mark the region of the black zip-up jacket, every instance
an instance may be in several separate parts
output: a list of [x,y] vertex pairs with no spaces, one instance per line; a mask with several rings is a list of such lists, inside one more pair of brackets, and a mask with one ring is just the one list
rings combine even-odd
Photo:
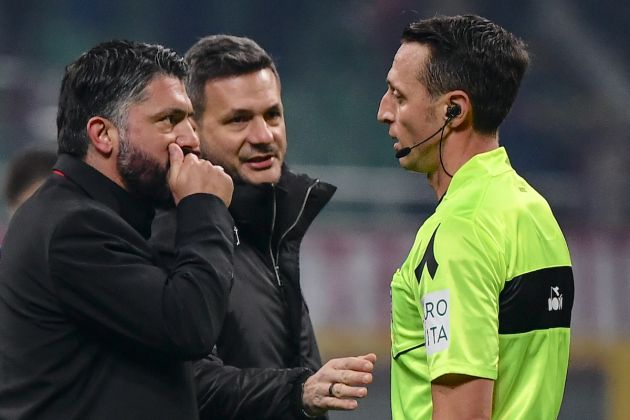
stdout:
[[[321,361],[307,307],[302,296],[299,275],[299,251],[302,238],[316,216],[333,195],[336,187],[302,175],[297,175],[284,168],[278,185],[267,184],[258,186],[236,183],[230,211],[238,229],[238,244],[235,249],[234,258],[235,277],[228,304],[228,312],[215,349],[215,354],[195,363],[195,370],[201,419],[302,419],[301,406],[301,386],[307,377],[321,367]],[[160,213],[154,221],[152,242],[167,263],[174,255],[172,242],[175,220],[170,213]]]
[[192,420],[198,417],[192,362],[211,351],[221,328],[232,277],[232,257],[234,245],[233,222],[228,210],[218,197],[208,194],[196,194],[183,198],[175,211],[179,221],[175,240],[179,253],[171,270],[161,269],[148,242],[154,210],[147,202],[130,194],[85,162],[62,154],[46,182],[14,215],[5,239],[0,267],[0,419],[107,420],[111,419]]

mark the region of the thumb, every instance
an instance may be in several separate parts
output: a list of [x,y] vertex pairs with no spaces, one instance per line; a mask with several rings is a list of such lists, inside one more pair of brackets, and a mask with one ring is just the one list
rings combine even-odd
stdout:
[[175,143],[171,143],[168,147],[169,155],[170,167],[168,175],[169,184],[172,184],[177,178],[180,171],[184,156],[182,149]]

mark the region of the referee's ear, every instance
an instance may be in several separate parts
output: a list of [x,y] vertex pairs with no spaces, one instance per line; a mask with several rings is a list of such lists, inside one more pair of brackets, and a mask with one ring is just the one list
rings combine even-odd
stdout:
[[[467,93],[461,90],[454,90],[445,95],[444,100],[444,119],[450,119],[449,126],[453,129],[466,127],[468,125],[472,126],[472,104]],[[451,116],[450,112],[454,109],[460,110],[457,114]]]

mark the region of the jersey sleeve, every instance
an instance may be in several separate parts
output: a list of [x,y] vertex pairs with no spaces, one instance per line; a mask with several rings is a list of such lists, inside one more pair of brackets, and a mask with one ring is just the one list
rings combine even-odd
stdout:
[[418,281],[418,298],[424,331],[427,360],[431,381],[446,374],[462,374],[482,378],[497,379],[499,349],[498,324],[498,302],[503,283],[505,268],[498,240],[494,229],[488,229],[477,220],[451,217],[443,221],[436,229],[425,253],[431,257],[422,259],[416,271]]

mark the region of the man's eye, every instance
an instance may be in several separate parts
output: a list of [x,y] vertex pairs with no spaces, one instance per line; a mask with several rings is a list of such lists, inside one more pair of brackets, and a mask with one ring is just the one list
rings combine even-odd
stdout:
[[168,123],[170,125],[174,126],[181,122],[188,115],[177,113],[173,113],[165,115],[159,120],[162,122]]
[[170,124],[170,125],[174,125],[175,123],[175,119],[173,115],[164,115],[160,120],[160,122],[164,122]]
[[229,121],[229,123],[236,124],[246,122],[247,119],[243,116],[234,116],[236,117],[232,117]]
[[267,116],[267,119],[273,119],[280,118],[282,115],[280,111],[276,110],[274,111],[269,111],[266,116]]

